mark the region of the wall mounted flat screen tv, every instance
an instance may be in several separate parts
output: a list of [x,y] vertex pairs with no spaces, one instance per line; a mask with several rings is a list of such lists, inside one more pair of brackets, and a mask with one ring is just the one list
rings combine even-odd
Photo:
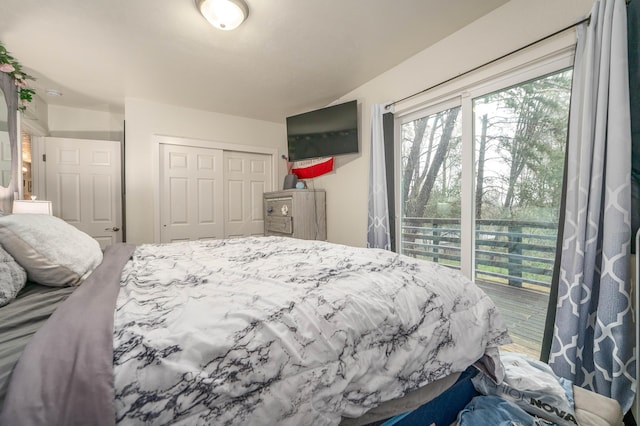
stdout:
[[296,161],[307,159],[353,153],[357,153],[359,148],[358,138],[357,100],[348,102],[289,117],[286,119],[289,161]]

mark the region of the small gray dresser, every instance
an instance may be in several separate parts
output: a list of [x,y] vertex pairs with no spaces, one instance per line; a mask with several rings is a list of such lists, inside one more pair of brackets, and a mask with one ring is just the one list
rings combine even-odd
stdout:
[[264,217],[265,235],[285,236],[302,239],[309,239],[326,240],[326,195],[324,190],[292,189],[286,190],[264,193],[264,205],[265,213]]

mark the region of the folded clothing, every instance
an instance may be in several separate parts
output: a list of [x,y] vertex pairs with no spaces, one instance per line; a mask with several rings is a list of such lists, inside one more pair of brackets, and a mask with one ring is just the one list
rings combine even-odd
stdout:
[[512,402],[528,413],[550,421],[561,426],[576,426],[577,424],[574,406],[572,383],[566,379],[557,377],[548,365],[522,354],[504,352],[499,355],[504,368],[504,379],[500,382],[496,382],[487,374],[480,372],[472,380],[477,391],[484,395],[496,396]]
[[457,426],[471,426],[484,425],[507,426],[548,426],[552,424],[543,419],[538,418],[528,413],[513,402],[496,396],[476,396],[458,415],[457,422]]

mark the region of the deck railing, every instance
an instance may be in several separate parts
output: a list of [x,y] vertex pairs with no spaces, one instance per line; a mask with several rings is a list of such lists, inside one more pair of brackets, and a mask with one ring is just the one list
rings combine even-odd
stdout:
[[[475,247],[475,270],[477,279],[507,284],[519,287],[525,286],[546,292],[550,288],[555,258],[557,223],[547,222],[499,220],[482,219],[476,220]],[[404,218],[402,222],[401,249],[402,253],[418,258],[422,258],[460,268],[460,219],[422,218]]]

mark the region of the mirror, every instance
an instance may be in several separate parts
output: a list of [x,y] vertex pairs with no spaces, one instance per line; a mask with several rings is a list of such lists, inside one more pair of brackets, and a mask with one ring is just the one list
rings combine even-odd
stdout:
[[9,136],[8,115],[8,105],[1,86],[0,87],[0,187],[9,188],[11,182],[12,172],[11,149],[11,145]]
[[17,144],[18,128],[18,95],[16,86],[12,77],[8,73],[0,72],[0,94],[2,98],[0,102],[0,210],[5,213],[11,212],[13,198],[20,198],[21,186],[19,171],[20,155]]

